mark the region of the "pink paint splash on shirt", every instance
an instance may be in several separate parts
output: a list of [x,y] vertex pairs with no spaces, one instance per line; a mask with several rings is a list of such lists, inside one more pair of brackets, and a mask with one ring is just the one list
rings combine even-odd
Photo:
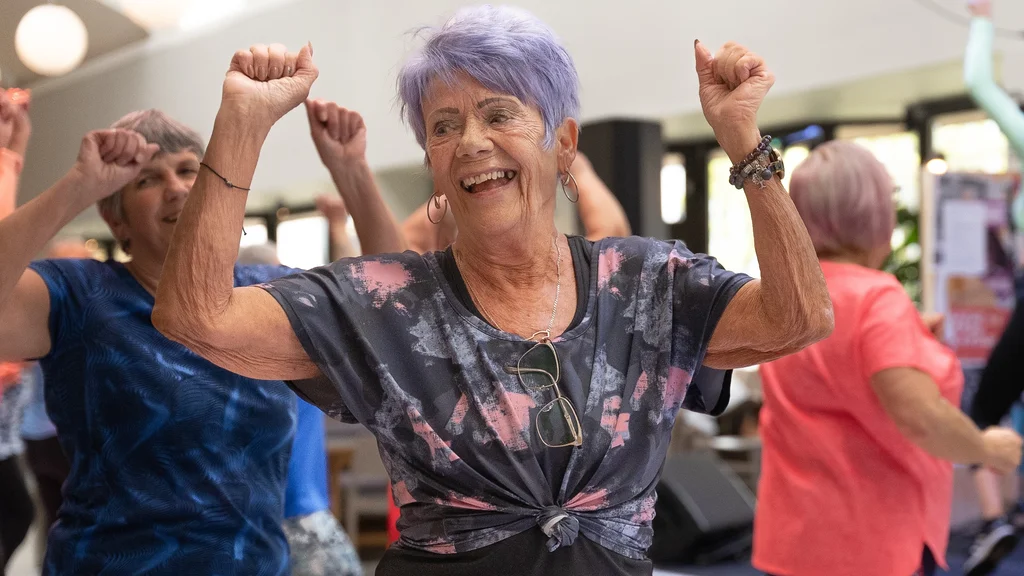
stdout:
[[493,511],[499,509],[495,506],[487,503],[475,498],[463,495],[458,495],[453,492],[449,492],[449,500],[447,504],[453,507],[484,511]]
[[453,452],[450,448],[450,444],[441,439],[434,429],[425,420],[415,407],[409,406],[407,412],[414,432],[427,443],[431,453],[431,458],[437,460],[439,451],[447,461],[454,461],[459,459],[458,455]]
[[621,399],[618,395],[605,399],[603,406],[602,416],[600,421],[601,427],[610,433],[614,431],[617,419],[617,416],[621,406]]
[[691,258],[683,257],[677,250],[673,250],[670,254],[667,264],[668,275],[673,276],[678,268],[681,268],[687,270],[693,266],[695,258]]
[[411,275],[401,263],[387,263],[373,260],[369,260],[350,265],[350,272],[358,284],[362,284],[364,293],[371,294],[374,306],[379,309],[395,294],[408,286],[412,279]]
[[625,259],[621,252],[614,248],[608,248],[602,252],[599,258],[598,271],[598,289],[603,290],[607,288],[613,276],[618,273]]
[[450,419],[452,424],[455,426],[460,426],[469,409],[468,397],[464,394],[462,394],[454,409]]
[[440,539],[430,541],[422,544],[423,549],[436,554],[456,554],[456,549],[454,543]]
[[392,492],[395,503],[399,506],[410,504],[415,501],[407,487],[406,483],[403,481],[395,483],[392,487]]
[[500,382],[495,382],[495,389],[497,397],[496,402],[481,402],[479,407],[482,416],[490,429],[493,430],[503,445],[512,450],[517,451],[530,449],[526,439],[526,434],[530,426],[530,409],[537,405],[528,394],[511,393],[504,389]]
[[642,371],[636,383],[631,399],[631,408],[636,411],[640,408],[642,397],[646,392],[649,386],[648,374]]
[[667,409],[671,407],[678,406],[682,401],[688,386],[693,376],[685,370],[675,367],[670,367],[665,389],[664,406]]
[[564,508],[568,510],[589,511],[597,510],[607,508],[609,504],[608,499],[609,494],[607,489],[603,488],[593,492],[583,492],[574,497],[567,502]]
[[612,435],[612,439],[609,448],[617,448],[625,445],[625,441],[629,439],[629,425],[630,413],[619,413]]
[[640,510],[631,517],[631,521],[638,524],[647,524],[653,521],[655,514],[655,498],[652,496],[648,496],[641,501]]

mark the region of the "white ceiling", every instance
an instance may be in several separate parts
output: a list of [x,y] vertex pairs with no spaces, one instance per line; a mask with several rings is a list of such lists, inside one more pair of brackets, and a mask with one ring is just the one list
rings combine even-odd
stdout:
[[[123,13],[121,7],[127,4],[127,0],[56,0],[60,4],[66,6],[79,15],[85,23],[90,38],[86,61],[126,47],[149,37],[153,34],[173,35],[237,16],[260,2],[252,0],[145,0],[154,3],[164,3],[175,8],[170,12],[178,13],[180,19],[177,25],[165,30],[148,30],[135,22]],[[46,0],[0,0],[0,87],[18,86],[27,87],[43,79],[26,68],[17,57],[14,46],[15,31],[24,14],[37,5],[44,4]]]
[[[896,119],[902,120],[910,103],[963,95],[965,91],[962,76],[962,60],[867,78],[824,88],[766,99],[758,114],[759,124],[766,127],[789,125],[808,122],[831,122]],[[668,141],[693,141],[713,138],[713,132],[700,112],[666,118],[663,122],[663,137]],[[1001,58],[997,56],[996,71],[998,76]]]

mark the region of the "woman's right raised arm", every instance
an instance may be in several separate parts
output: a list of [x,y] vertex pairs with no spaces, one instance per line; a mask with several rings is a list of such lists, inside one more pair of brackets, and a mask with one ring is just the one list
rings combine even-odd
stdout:
[[224,369],[259,380],[299,380],[317,376],[320,371],[306,353],[281,305],[267,291],[258,287],[235,288],[233,278],[247,196],[262,146],[272,126],[285,114],[304,101],[318,73],[312,61],[312,46],[303,47],[299,53],[288,53],[282,45],[258,45],[235,53],[224,83],[222,101],[203,163],[177,224],[164,265],[152,315],[153,324],[161,333]]
[[115,192],[136,177],[143,165],[149,161],[157,150],[157,146],[149,144],[137,133],[123,130],[102,130],[89,133],[83,139],[78,157],[73,168],[53,186],[0,221],[0,302],[0,362],[40,358],[50,350],[49,316],[50,302],[48,290],[41,277],[27,268],[31,261],[62,228],[81,212],[99,200]]

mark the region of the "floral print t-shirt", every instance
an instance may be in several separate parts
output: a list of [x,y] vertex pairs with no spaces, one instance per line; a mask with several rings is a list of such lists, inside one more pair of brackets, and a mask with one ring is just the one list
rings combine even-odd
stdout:
[[[561,366],[559,386],[575,407],[584,433],[582,447],[550,449],[538,439],[534,423],[538,411],[554,397],[551,389],[532,390],[507,371],[535,343],[492,327],[462,305],[440,267],[440,253],[421,255],[410,252],[346,260],[261,285],[283,306],[303,347],[322,372],[321,378],[291,383],[300,395],[338,420],[362,423],[376,436],[401,511],[399,547],[445,555],[475,550],[536,528],[545,532],[549,551],[572,544],[578,535],[629,558],[642,559],[651,543],[656,486],[679,408],[710,412],[721,399],[705,399],[698,386],[690,386],[722,311],[749,277],[724,270],[712,257],[692,254],[681,242],[632,237],[601,240],[591,246],[591,277],[584,318],[553,341]],[[562,477],[552,477],[550,462],[563,457],[570,450]]]

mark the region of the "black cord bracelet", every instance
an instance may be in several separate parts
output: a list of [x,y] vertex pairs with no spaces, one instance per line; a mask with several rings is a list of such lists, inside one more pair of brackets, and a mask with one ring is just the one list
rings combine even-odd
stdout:
[[[224,182],[226,186],[233,189],[237,189],[249,192],[251,189],[238,186],[229,181],[228,179],[221,175],[210,166],[204,162],[199,162],[200,167],[204,167]],[[243,225],[242,231],[243,235],[247,235]]]
[[250,189],[236,185],[220,174],[210,166],[204,162],[200,162],[200,166],[206,168],[212,173],[219,178],[230,188],[246,191],[250,191]]

